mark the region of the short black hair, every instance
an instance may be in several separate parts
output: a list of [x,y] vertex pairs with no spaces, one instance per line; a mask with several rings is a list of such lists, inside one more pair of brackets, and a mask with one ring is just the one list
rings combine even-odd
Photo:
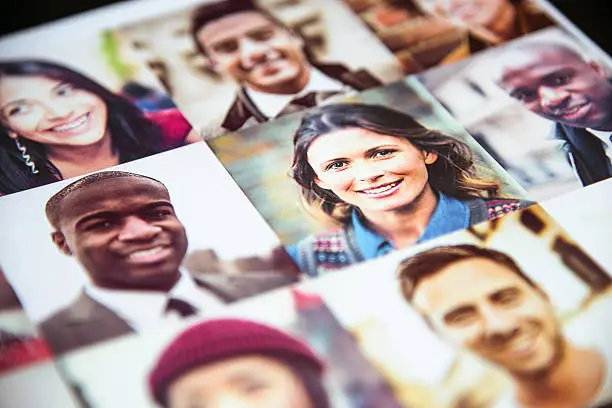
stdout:
[[461,245],[435,247],[419,253],[401,262],[397,270],[400,282],[401,290],[404,297],[407,301],[412,302],[416,290],[418,286],[424,279],[433,275],[450,265],[467,259],[476,258],[488,259],[506,267],[512,271],[531,286],[539,290],[540,289],[536,283],[524,273],[515,260],[506,254],[499,251],[474,245],[466,244]]
[[195,45],[202,55],[206,55],[206,51],[198,40],[197,35],[201,28],[209,23],[217,20],[229,15],[244,12],[257,12],[263,15],[276,25],[294,33],[280,21],[268,12],[258,7],[253,0],[226,0],[203,5],[194,10],[191,16],[190,32]]
[[90,174],[79,179],[71,183],[52,196],[47,202],[45,208],[46,217],[55,229],[59,230],[61,218],[61,211],[62,205],[71,194],[81,189],[91,185],[108,179],[125,178],[136,178],[155,182],[162,186],[167,191],[166,186],[158,180],[144,175],[121,171],[103,171]]

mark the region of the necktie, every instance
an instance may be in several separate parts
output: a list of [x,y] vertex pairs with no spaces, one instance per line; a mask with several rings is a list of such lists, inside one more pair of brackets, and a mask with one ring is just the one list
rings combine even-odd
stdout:
[[199,310],[189,303],[183,300],[175,298],[169,298],[166,308],[166,313],[170,312],[174,312],[178,313],[182,317],[188,317],[193,315],[197,313]]
[[310,92],[302,96],[292,99],[291,102],[276,116],[278,117],[300,111],[304,109],[310,108],[314,107],[318,105],[324,100],[329,97],[339,94],[341,92],[337,92]]

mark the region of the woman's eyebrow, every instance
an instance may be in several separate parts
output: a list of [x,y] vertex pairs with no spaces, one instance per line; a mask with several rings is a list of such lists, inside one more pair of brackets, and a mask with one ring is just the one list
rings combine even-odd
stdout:
[[396,148],[399,146],[392,144],[384,144],[382,145],[378,145],[366,150],[366,154],[370,154],[375,152],[378,150],[388,148]]
[[63,86],[68,84],[69,85],[74,85],[66,81],[61,81],[57,83],[59,84],[54,85],[51,89],[51,91],[54,91]]

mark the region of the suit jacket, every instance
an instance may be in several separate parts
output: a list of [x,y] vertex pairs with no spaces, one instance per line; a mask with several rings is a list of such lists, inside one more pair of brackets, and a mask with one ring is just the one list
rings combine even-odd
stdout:
[[575,170],[581,182],[585,186],[606,179],[612,176],[612,166],[609,159],[606,155],[604,146],[602,141],[585,129],[572,127],[558,123],[554,127],[554,137],[563,141],[565,150],[570,163]]
[[[134,332],[132,327],[114,312],[88,295],[84,290],[73,304],[59,311],[39,324],[39,329],[52,350],[58,354],[68,352],[78,348],[87,346]],[[235,276],[211,274],[200,275],[194,278],[196,284],[227,303],[296,282],[298,278],[275,273],[253,272]]]
[[[261,123],[269,120],[258,108],[249,97],[243,88],[240,88],[234,101],[228,111],[221,126],[228,131],[235,131],[245,126],[248,120],[250,122]],[[336,64],[330,64],[314,65],[313,66],[328,76],[357,91],[360,91],[382,85],[380,81],[364,70],[351,71],[342,65]]]

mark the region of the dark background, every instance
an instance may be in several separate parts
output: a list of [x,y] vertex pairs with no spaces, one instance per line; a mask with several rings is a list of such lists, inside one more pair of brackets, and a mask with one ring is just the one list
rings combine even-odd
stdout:
[[[55,0],[11,0],[3,2],[3,9],[0,13],[0,35],[6,34],[54,20],[113,3],[118,3],[122,0],[83,0],[77,1]],[[610,55],[612,48],[612,35],[609,35],[610,17],[610,0],[550,0],[553,4]]]

